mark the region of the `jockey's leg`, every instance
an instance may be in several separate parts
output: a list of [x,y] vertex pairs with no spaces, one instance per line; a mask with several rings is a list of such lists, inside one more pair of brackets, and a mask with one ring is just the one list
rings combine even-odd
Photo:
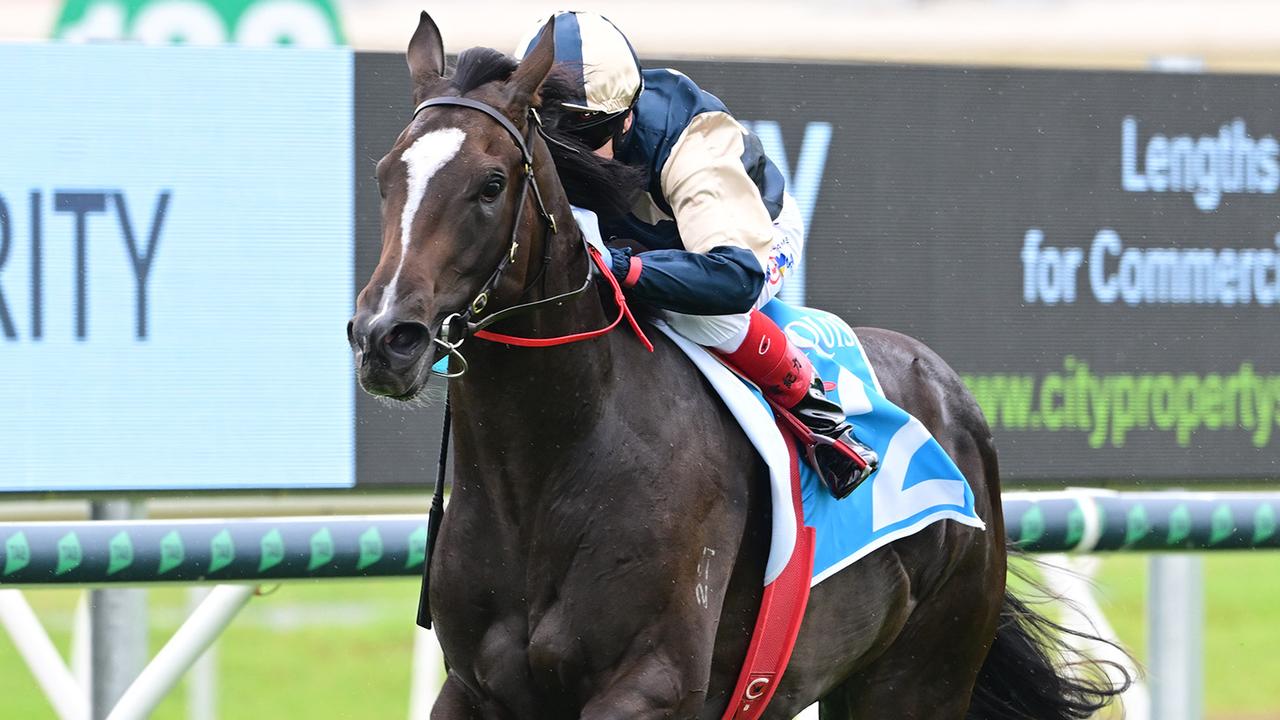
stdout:
[[666,312],[668,323],[684,337],[710,348],[742,374],[757,384],[774,403],[785,408],[816,437],[807,440],[810,461],[835,497],[844,498],[878,467],[877,454],[854,436],[841,407],[826,397],[823,382],[805,355],[792,345],[781,329],[758,310],[777,294],[786,278],[803,254],[805,235],[802,216],[794,199],[788,195],[774,226],[774,243],[767,262],[765,284],[753,310],[740,315],[696,316]]
[[806,442],[810,461],[835,497],[844,498],[877,468],[878,458],[873,450],[856,439],[841,407],[826,397],[823,383],[806,356],[791,344],[783,331],[758,310],[778,293],[786,277],[803,253],[804,239],[803,221],[794,200],[788,196],[774,226],[774,242],[766,267],[766,281],[754,308],[750,312],[736,315],[698,316],[669,312],[665,314],[669,325],[684,337],[710,348],[729,364],[761,388],[768,398],[802,422],[809,433],[800,432]]
[[[823,382],[806,356],[790,342],[785,333],[769,318],[757,309],[741,316],[718,316],[698,319],[714,320],[703,329],[713,331],[737,324],[745,326],[728,340],[707,344],[727,363],[758,386],[765,396],[800,421],[814,437],[802,437],[807,443],[811,462],[833,495],[838,498],[846,497],[877,468],[878,460],[875,452],[856,438],[842,408],[826,396]],[[681,322],[677,330],[685,335],[694,323]],[[715,339],[704,332],[703,339]]]

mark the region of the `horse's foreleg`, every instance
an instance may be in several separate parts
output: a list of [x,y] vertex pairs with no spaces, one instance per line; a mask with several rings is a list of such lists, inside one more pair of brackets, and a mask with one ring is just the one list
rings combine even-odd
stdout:
[[465,687],[451,672],[445,682],[431,710],[430,720],[481,720],[482,716]]
[[[603,685],[604,689],[586,704],[580,716],[581,720],[653,720],[676,717],[694,717],[706,697],[706,680],[709,674],[709,657],[697,667],[690,667],[689,658],[676,659],[657,649],[636,658],[613,673],[614,681]],[[701,678],[701,686],[689,687],[694,678]]]

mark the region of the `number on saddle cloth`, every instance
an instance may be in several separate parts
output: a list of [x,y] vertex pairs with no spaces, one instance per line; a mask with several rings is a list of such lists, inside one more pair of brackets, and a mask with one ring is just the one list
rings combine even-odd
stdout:
[[985,527],[975,512],[973,492],[957,466],[919,420],[887,400],[856,334],[843,320],[829,312],[794,306],[775,299],[761,309],[786,332],[790,340],[808,355],[820,377],[828,382],[828,395],[842,406],[858,437],[879,454],[880,470],[844,500],[837,500],[819,486],[820,480],[807,468],[801,467],[805,524],[817,528],[814,578],[817,584],[883,544],[918,531],[939,520],[950,519],[976,527]]

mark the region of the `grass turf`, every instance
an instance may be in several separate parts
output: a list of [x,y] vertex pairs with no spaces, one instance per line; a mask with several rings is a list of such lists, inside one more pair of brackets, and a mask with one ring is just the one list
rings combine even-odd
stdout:
[[[397,718],[406,716],[412,645],[412,624],[416,606],[416,580],[285,583],[268,597],[255,598],[217,644],[218,710],[220,718],[235,720],[242,718]],[[1208,716],[1217,720],[1280,720],[1280,656],[1272,651],[1280,642],[1280,553],[1244,552],[1204,555],[1206,584],[1205,681]],[[1122,641],[1141,659],[1145,642],[1145,557],[1138,555],[1108,556],[1098,577],[1099,595]],[[45,720],[55,716],[7,636],[0,638],[0,719]],[[61,650],[67,652],[77,590],[41,590],[26,593]],[[188,601],[187,588],[162,588],[149,592],[150,634],[153,653],[176,628]],[[180,687],[152,716],[160,720],[185,719],[185,695]]]

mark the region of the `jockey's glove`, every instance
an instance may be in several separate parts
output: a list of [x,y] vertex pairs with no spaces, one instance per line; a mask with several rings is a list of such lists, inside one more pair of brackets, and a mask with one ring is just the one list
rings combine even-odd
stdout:
[[616,279],[621,283],[626,279],[630,266],[630,262],[633,255],[631,248],[608,247],[611,257],[611,270]]

